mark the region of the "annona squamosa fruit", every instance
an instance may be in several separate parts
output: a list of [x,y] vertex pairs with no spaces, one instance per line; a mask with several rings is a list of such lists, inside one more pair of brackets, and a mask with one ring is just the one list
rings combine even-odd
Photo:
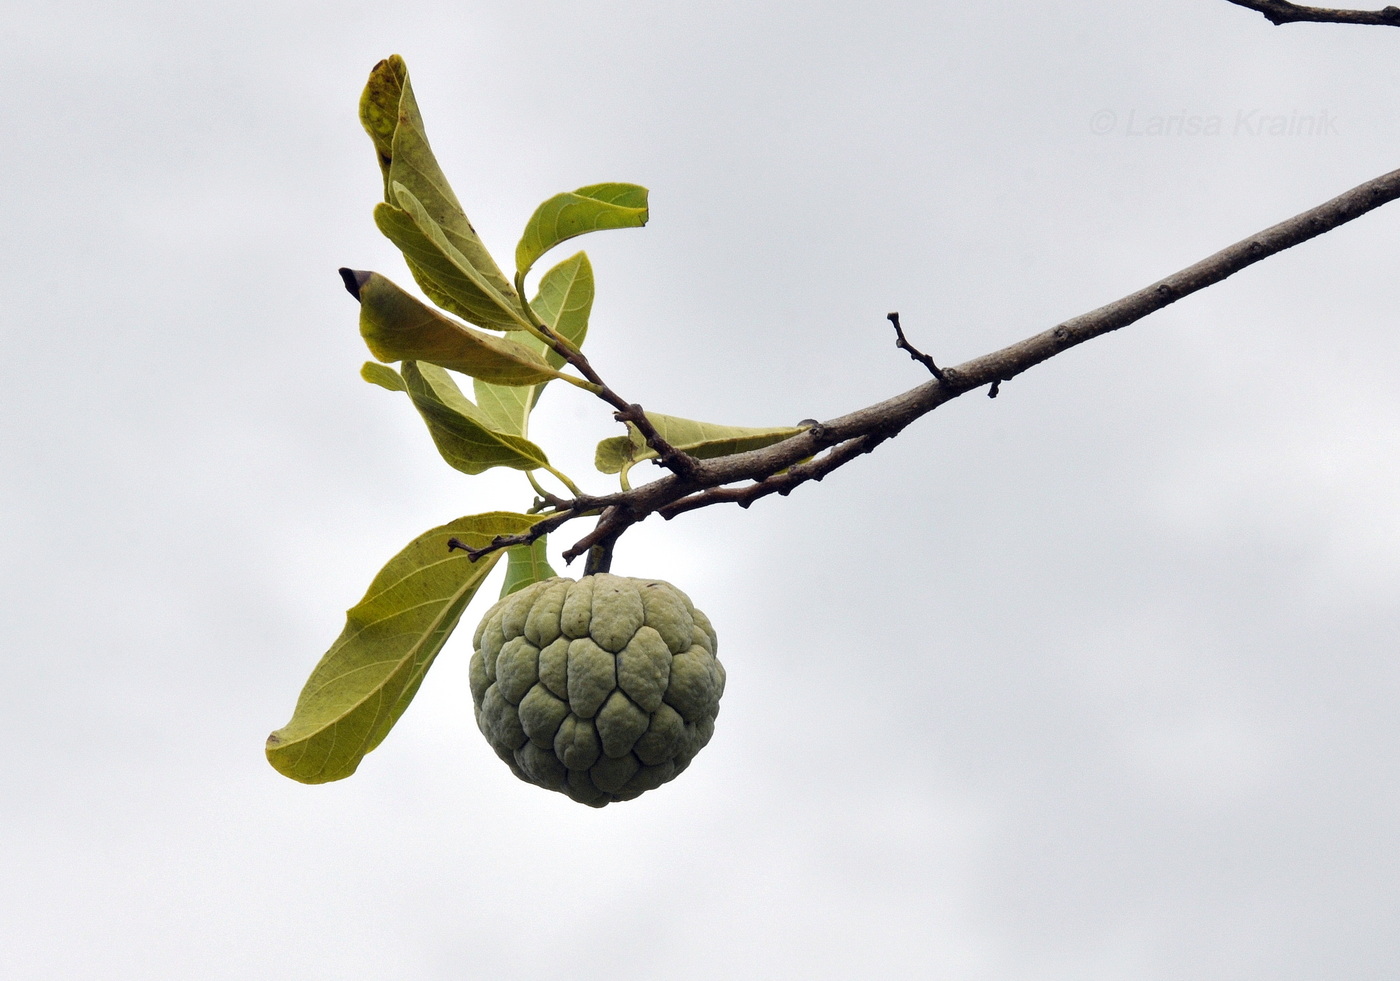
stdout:
[[487,612],[476,632],[469,680],[478,724],[491,746],[521,779],[596,807],[636,797],[676,777],[711,738],[726,675],[716,656],[716,635],[710,622],[681,591],[666,582],[598,574],[577,580],[555,578],[535,583],[504,598]]

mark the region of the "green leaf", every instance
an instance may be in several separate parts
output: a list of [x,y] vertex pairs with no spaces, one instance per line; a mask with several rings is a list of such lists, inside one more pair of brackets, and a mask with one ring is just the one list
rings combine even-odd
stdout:
[[[592,268],[585,253],[580,252],[553,267],[541,278],[539,292],[531,306],[542,321],[577,348],[581,347],[587,333],[589,316],[594,296],[594,280]],[[477,380],[474,386],[477,403],[501,430],[523,436],[528,434],[528,415],[538,401],[546,382],[529,387],[505,387]],[[533,335],[524,335],[519,338],[521,344],[541,354],[552,368],[561,368],[566,359]]]
[[[497,465],[523,470],[533,470],[547,465],[546,455],[540,447],[521,436],[504,431],[487,413],[466,398],[447,371],[429,363],[405,361],[402,374],[375,362],[366,362],[360,371],[363,378],[388,390],[406,392],[423,418],[441,455],[453,468],[475,475]],[[512,392],[518,389],[492,386],[502,392]]]
[[[699,459],[709,459],[753,450],[781,441],[804,431],[806,427],[786,427],[758,428],[723,426],[653,413],[645,414],[667,442]],[[638,430],[628,423],[629,435],[604,439],[596,446],[595,465],[602,473],[618,473],[627,465],[658,456],[646,443]]]
[[509,387],[496,385],[475,379],[473,385],[476,403],[493,429],[497,431],[523,437],[528,434],[528,418],[532,405],[532,395],[536,387],[524,386]]
[[[431,149],[403,59],[396,54],[374,66],[359,104],[361,121],[374,143],[383,177],[386,203],[396,209],[403,207],[394,192],[397,183],[412,195],[465,264],[492,290],[518,309],[518,296],[477,235],[440,168]],[[458,282],[438,282],[438,276],[448,274],[439,262],[427,262],[429,250],[415,248],[413,256],[399,239],[389,235],[405,252],[416,280],[431,299],[445,309],[481,326],[495,326],[474,319],[475,295],[469,289],[465,298],[457,295]]]
[[267,737],[267,760],[282,774],[304,783],[324,783],[352,775],[363,757],[380,743],[410,703],[430,665],[499,556],[499,551],[474,562],[463,551],[448,551],[448,541],[455,537],[471,547],[484,547],[497,535],[523,533],[539,518],[532,516],[498,512],[462,518],[422,534],[391,559],[374,579],[363,599],[348,611],[344,630],[314,669],[300,695],[290,722]]
[[475,269],[470,260],[457,249],[419,201],[407,188],[396,182],[392,188],[398,207],[388,204],[376,205],[374,216],[377,226],[403,253],[415,278],[435,303],[477,325],[499,330],[525,330],[529,322],[513,290],[503,292]]
[[476,404],[490,423],[493,430],[523,437],[529,433],[529,412],[531,408],[531,392],[536,389],[518,385],[511,389],[504,385],[496,385],[476,379],[471,385],[476,394]]
[[644,226],[648,218],[647,189],[638,185],[622,183],[603,183],[580,188],[575,191],[556,195],[542,203],[529,220],[516,251],[517,272],[523,277],[540,256],[561,242],[579,235],[598,230]]
[[360,331],[372,353],[379,361],[421,360],[503,385],[532,385],[561,375],[539,354],[510,339],[482,333],[457,322],[417,300],[387,278],[372,272],[341,270],[342,279],[361,304]]
[[360,371],[361,377],[366,381],[392,391],[407,392],[407,387],[401,375],[395,370],[377,362],[365,362]]
[[534,443],[518,435],[500,431],[486,413],[467,399],[447,372],[432,364],[407,361],[403,363],[402,376],[411,399],[425,421],[438,451],[451,467],[469,474],[477,474],[496,466],[528,471],[546,466],[548,462],[544,451]]
[[[554,266],[541,277],[538,293],[531,307],[542,320],[576,348],[581,348],[586,337],[595,290],[593,270],[585,252],[579,252]],[[544,356],[550,367],[559,368],[565,364],[565,358],[533,336],[528,339]]]
[[542,536],[529,545],[514,546],[507,550],[508,566],[499,598],[504,598],[514,592],[534,583],[556,577],[557,573],[548,563],[546,551],[546,536]]

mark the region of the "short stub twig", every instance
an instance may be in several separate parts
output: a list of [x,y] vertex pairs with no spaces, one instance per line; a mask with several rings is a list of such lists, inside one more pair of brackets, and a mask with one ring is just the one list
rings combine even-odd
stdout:
[[896,347],[904,350],[909,353],[912,359],[920,363],[936,378],[940,381],[945,380],[944,373],[935,363],[932,357],[918,350],[909,343],[902,329],[899,312],[890,312],[886,318],[892,323],[897,335]]

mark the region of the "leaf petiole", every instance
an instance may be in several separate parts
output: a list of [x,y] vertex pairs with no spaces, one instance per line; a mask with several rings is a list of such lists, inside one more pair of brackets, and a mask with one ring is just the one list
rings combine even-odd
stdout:
[[522,307],[530,323],[529,332],[552,349],[556,344],[565,349],[561,352],[569,361],[568,354],[581,354],[577,347],[552,328],[544,324],[536,313],[526,297],[524,286],[524,273],[517,272],[513,280]]
[[532,513],[536,513],[541,509],[548,504],[548,499],[552,496],[543,487],[536,478],[533,471],[526,471],[526,476],[539,499],[538,506]]
[[[563,484],[576,499],[587,495],[563,472],[546,463],[540,468],[550,473]],[[547,493],[534,476],[534,471],[528,471],[527,476],[532,486],[541,497],[548,499],[553,496]]]
[[590,392],[592,394],[602,396],[605,390],[604,386],[593,383],[586,380],[565,374],[561,373],[557,376],[559,380],[568,382],[583,390]]

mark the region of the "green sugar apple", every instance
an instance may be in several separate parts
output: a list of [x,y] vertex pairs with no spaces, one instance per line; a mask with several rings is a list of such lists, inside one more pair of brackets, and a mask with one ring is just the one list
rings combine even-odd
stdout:
[[663,581],[628,578],[602,573],[580,579],[554,578],[534,583],[502,599],[487,612],[475,634],[469,677],[477,722],[492,747],[519,778],[595,807],[634,798],[675,778],[711,738],[726,675],[716,656],[716,634],[709,620],[680,590]]

